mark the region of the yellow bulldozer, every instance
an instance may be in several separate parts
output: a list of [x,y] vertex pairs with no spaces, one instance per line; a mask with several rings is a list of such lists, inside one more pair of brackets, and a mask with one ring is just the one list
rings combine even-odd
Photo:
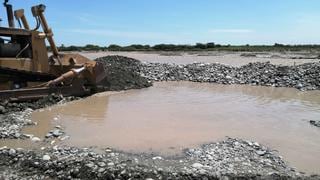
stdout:
[[[0,100],[19,101],[38,99],[46,96],[52,93],[58,93],[67,96],[83,96],[97,91],[97,86],[98,82],[105,78],[105,73],[103,65],[78,54],[70,54],[60,53],[53,38],[53,32],[49,27],[44,14],[46,6],[41,4],[31,8],[32,14],[36,21],[36,27],[31,28],[25,16],[23,9],[13,11],[12,5],[8,4],[8,0],[5,0],[4,5],[7,13],[8,27],[0,27]],[[50,57],[48,54],[48,49],[46,45],[46,39],[52,52]],[[18,26],[16,28],[16,21]]]

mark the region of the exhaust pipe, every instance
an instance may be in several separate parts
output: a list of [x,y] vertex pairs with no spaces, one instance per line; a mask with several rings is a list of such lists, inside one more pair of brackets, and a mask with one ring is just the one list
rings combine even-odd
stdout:
[[5,0],[4,5],[6,7],[8,22],[9,27],[11,28],[15,28],[14,18],[12,5],[11,4],[7,4],[9,0]]

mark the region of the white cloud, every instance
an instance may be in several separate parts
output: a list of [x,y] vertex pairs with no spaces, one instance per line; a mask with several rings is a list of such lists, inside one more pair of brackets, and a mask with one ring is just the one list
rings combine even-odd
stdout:
[[211,33],[236,33],[234,34],[243,33],[250,33],[255,32],[254,30],[250,29],[212,29],[208,31]]

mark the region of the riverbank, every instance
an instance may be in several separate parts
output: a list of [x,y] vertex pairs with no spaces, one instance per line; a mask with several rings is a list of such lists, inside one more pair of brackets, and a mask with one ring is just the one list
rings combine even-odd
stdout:
[[[217,63],[196,63],[184,65],[179,65],[168,63],[141,63],[131,58],[116,56],[108,56],[106,57],[98,58],[97,61],[107,64],[117,61],[121,62],[130,72],[135,72],[139,74],[143,77],[151,81],[181,81],[206,82],[224,84],[243,84],[278,87],[293,87],[303,91],[306,90],[320,90],[320,62],[303,64],[294,66],[285,66],[275,65],[268,62],[257,62],[238,67],[231,66]],[[114,72],[115,79],[123,79],[123,77]]]
[[150,178],[155,179],[227,179],[236,179],[240,178],[249,179],[318,179],[320,176],[306,176],[287,166],[285,162],[271,150],[266,147],[255,142],[246,141],[229,138],[220,142],[205,145],[200,148],[194,149],[188,149],[183,157],[165,157],[141,154],[128,154],[107,149],[103,152],[98,153],[86,148],[82,149],[67,147],[56,147],[44,149],[41,151],[33,151],[21,149],[10,149],[4,147],[0,149],[0,176],[6,179],[19,179],[23,178],[40,179],[54,178],[61,179],[71,179],[75,178],[86,179],[146,179]]

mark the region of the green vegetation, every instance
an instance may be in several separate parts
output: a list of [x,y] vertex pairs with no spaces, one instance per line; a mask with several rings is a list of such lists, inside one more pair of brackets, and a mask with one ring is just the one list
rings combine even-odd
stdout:
[[60,51],[118,51],[245,51],[250,52],[273,51],[312,51],[310,50],[320,51],[320,45],[287,45],[275,43],[274,45],[223,45],[212,43],[197,43],[194,45],[186,45],[164,44],[158,44],[153,46],[147,45],[134,44],[127,46],[123,46],[112,44],[107,47],[103,47],[96,45],[89,44],[85,46],[69,46],[67,47],[62,44],[59,48]]

